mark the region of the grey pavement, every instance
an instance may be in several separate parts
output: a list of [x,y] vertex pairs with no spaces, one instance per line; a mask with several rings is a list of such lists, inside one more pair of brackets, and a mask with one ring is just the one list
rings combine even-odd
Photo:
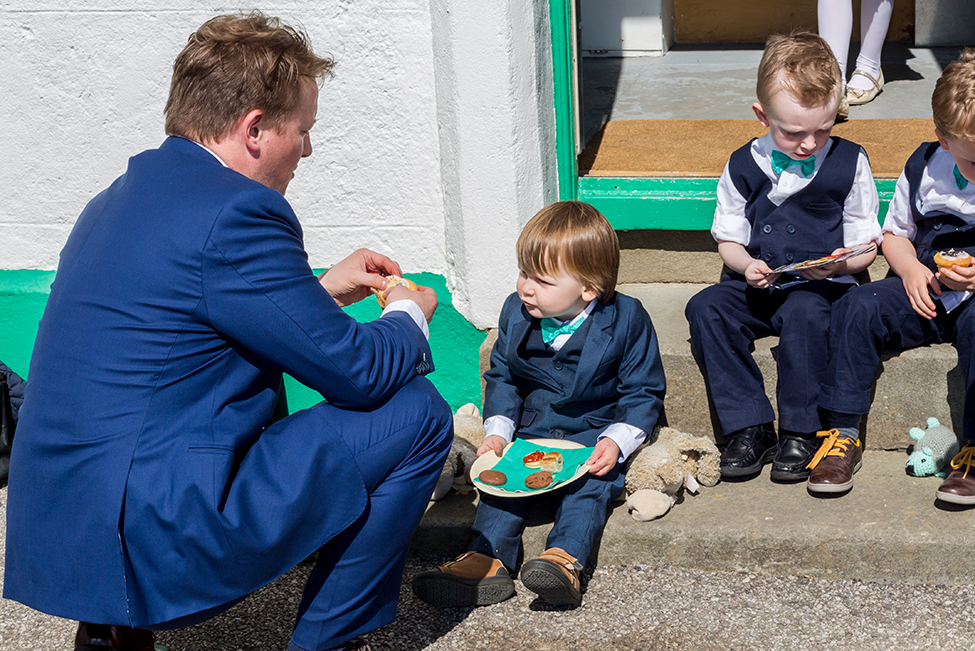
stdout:
[[[591,569],[582,607],[572,610],[548,607],[518,585],[517,596],[504,603],[480,609],[436,609],[418,601],[409,591],[410,577],[466,549],[476,495],[455,493],[432,505],[416,533],[404,583],[397,622],[365,637],[377,651],[478,649],[532,651],[587,649],[646,650],[858,649],[975,649],[975,620],[973,613],[975,565],[971,561],[974,510],[944,508],[934,503],[937,478],[911,478],[904,473],[904,452],[868,451],[851,493],[832,499],[811,498],[802,484],[771,484],[766,471],[750,481],[720,484],[683,497],[661,520],[643,523],[632,520],[622,505],[616,508],[603,537],[596,567]],[[159,634],[158,641],[173,651],[284,651],[308,566],[300,566],[222,615],[198,626]],[[0,650],[33,649],[40,651],[70,649],[75,623],[39,614],[7,599],[0,601]],[[525,548],[528,556],[540,552],[549,525],[544,514],[525,531]],[[6,491],[0,489],[0,535],[5,521]]]

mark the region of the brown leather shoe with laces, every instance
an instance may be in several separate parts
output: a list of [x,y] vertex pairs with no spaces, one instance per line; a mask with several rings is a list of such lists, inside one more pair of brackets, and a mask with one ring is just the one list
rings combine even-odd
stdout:
[[582,600],[579,576],[582,569],[576,558],[559,548],[549,548],[542,553],[539,558],[526,562],[521,569],[520,577],[525,587],[535,593],[545,602],[552,605],[564,605],[579,606]]
[[951,503],[963,505],[975,505],[975,447],[968,446],[963,448],[952,460],[950,464],[953,470],[937,490],[936,495],[937,499]]
[[435,569],[422,572],[415,576],[412,585],[414,593],[422,600],[437,607],[468,607],[494,604],[505,600],[514,595],[514,583],[503,564],[498,560],[474,551],[468,551],[455,559]]
[[853,439],[839,434],[838,430],[818,431],[816,436],[825,440],[809,465],[811,472],[807,480],[807,490],[813,493],[841,493],[851,489],[853,482],[853,476],[862,466],[862,449],[859,438]]

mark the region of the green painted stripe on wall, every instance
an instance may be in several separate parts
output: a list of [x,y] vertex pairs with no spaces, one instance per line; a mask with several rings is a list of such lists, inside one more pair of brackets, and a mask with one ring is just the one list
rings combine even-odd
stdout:
[[[604,214],[616,230],[656,229],[661,230],[710,230],[716,203],[717,178],[641,178],[619,177],[580,177],[578,199],[590,203]],[[883,223],[896,183],[895,179],[876,180],[880,202],[879,222]]]
[[[429,377],[453,410],[470,401],[481,406],[481,388],[479,364],[479,349],[487,334],[477,329],[455,310],[444,278],[436,274],[416,273],[408,276],[419,284],[431,287],[437,292],[439,307],[430,325],[430,341],[436,370]],[[54,271],[0,270],[0,359],[26,379],[33,343],[54,276]],[[294,411],[309,407],[321,401],[320,395],[289,377],[286,381],[290,409]],[[358,321],[368,321],[379,317],[382,311],[374,299],[369,298],[345,310]]]

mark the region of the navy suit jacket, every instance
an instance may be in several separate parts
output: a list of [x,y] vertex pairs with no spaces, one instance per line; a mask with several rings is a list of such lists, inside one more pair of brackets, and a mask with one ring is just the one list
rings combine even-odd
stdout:
[[[196,143],[169,137],[161,147],[131,157],[126,173],[90,202],[77,221],[64,248],[38,332],[11,463],[8,500],[4,596],[51,614],[79,620],[140,626],[162,622],[224,604],[273,580],[357,519],[368,501],[364,484],[341,437],[323,428],[288,429],[289,418],[266,430],[285,372],[317,391],[335,406],[359,411],[381,403],[431,365],[430,349],[418,326],[403,312],[362,324],[347,316],[324,290],[308,264],[298,219],[282,195],[228,168]],[[248,454],[258,437],[279,439],[261,447],[263,458]],[[329,442],[315,455],[308,452],[310,437]]]
[[[484,417],[503,415],[515,422],[519,437],[563,438],[588,446],[594,445],[600,433],[609,425],[616,422],[629,424],[651,434],[661,411],[665,394],[665,377],[655,333],[649,316],[638,300],[616,292],[611,300],[598,302],[583,328],[576,332],[555,356],[549,368],[540,368],[524,358],[523,350],[533,327],[537,327],[538,320],[531,318],[515,292],[507,298],[500,316],[498,338],[491,353],[491,367],[485,374],[486,383]],[[577,365],[569,362],[569,349],[579,343],[572,340],[585,335]]]

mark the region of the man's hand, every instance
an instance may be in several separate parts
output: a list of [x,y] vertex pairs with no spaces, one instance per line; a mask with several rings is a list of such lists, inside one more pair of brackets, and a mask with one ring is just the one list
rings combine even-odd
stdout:
[[371,295],[372,288],[383,289],[386,285],[386,275],[402,275],[402,271],[397,263],[385,256],[366,249],[359,249],[343,260],[319,276],[320,283],[341,308],[351,305]]
[[975,267],[967,267],[953,266],[949,268],[940,269],[937,277],[943,282],[945,286],[952,290],[963,291],[975,291]]
[[593,452],[586,463],[590,466],[589,473],[598,476],[604,476],[615,467],[621,451],[617,444],[610,438],[604,437],[597,442]]
[[941,288],[935,275],[925,266],[915,259],[915,263],[900,273],[904,287],[913,309],[920,315],[929,320],[933,319],[936,315],[936,306],[928,291],[928,287],[932,289],[936,295],[941,295]]
[[502,451],[507,443],[504,438],[496,435],[491,435],[486,437],[476,452],[477,458],[492,450],[498,457],[502,457]]
[[438,299],[434,289],[428,287],[420,286],[415,291],[401,285],[397,285],[389,290],[385,295],[387,304],[397,300],[411,300],[419,306],[425,317],[428,324],[432,319],[433,315],[438,306]]

